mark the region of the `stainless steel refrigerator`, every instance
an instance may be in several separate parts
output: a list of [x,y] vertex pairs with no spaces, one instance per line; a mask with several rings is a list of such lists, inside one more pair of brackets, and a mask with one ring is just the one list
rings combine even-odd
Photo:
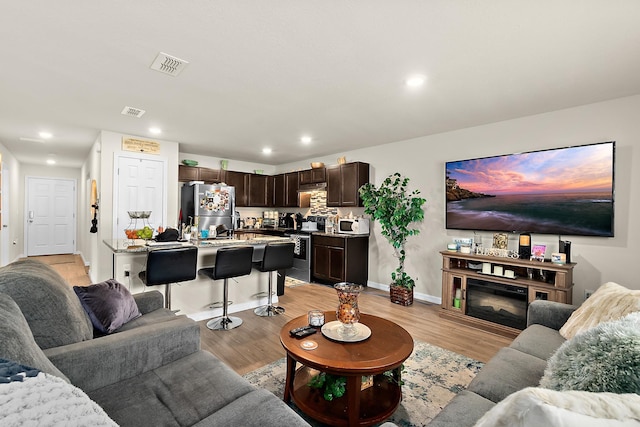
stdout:
[[181,209],[183,222],[188,225],[198,225],[198,237],[202,236],[203,229],[207,234],[213,225],[217,230],[216,237],[231,237],[235,228],[235,187],[219,184],[192,184],[188,183],[183,185],[181,193]]

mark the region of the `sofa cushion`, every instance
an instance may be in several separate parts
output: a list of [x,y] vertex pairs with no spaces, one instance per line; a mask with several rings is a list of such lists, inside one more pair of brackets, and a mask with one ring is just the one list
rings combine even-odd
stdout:
[[9,295],[0,293],[0,357],[9,360],[19,363],[59,377],[67,381],[66,376],[59,371],[44,354],[35,341],[28,324],[18,306]]
[[[192,425],[214,413],[240,397],[255,390],[249,383],[208,352],[198,351],[180,359],[137,376],[91,392],[87,394],[102,407],[112,419],[122,426],[159,425],[174,425],[179,426]],[[174,423],[166,422],[173,419]]]
[[45,349],[92,339],[93,335],[93,328],[90,320],[72,289],[58,273],[51,267],[39,261],[28,259],[24,259],[8,264],[0,269],[0,292],[8,294],[16,302],[28,323],[34,338],[40,348]]
[[488,411],[497,404],[476,394],[467,390],[463,390],[454,397],[445,407],[428,425],[430,427],[471,427]]
[[617,321],[605,322],[580,334],[563,344],[549,360],[547,368],[543,377],[540,382],[541,386],[557,390],[580,390],[596,392],[631,393],[640,393],[640,312],[632,313]]
[[587,330],[597,325],[602,322],[618,319],[632,312],[640,311],[640,290],[630,290],[613,282],[609,282],[599,287],[573,314],[560,330],[560,334],[566,339],[570,339],[579,333]]
[[106,334],[111,333],[118,329],[123,325],[132,320],[141,316],[135,301],[129,291],[120,283],[114,279],[110,279],[99,283],[87,286],[74,286],[73,289],[80,301],[82,306],[88,315],[94,327],[99,331]]
[[165,308],[161,308],[151,312],[147,313],[128,322],[123,325],[116,332],[120,332],[137,328],[142,326],[155,324],[159,322],[169,321],[177,318],[176,314],[170,310]]
[[548,360],[566,340],[561,336],[557,330],[540,325],[534,324],[522,331],[509,347],[542,359]]
[[539,388],[526,388],[509,396],[484,415],[477,423],[475,427],[536,427],[540,426],[569,427],[579,426],[584,427],[621,427],[636,426],[640,424],[640,396],[632,394],[596,393],[580,391],[568,391],[562,392]]
[[511,393],[530,386],[537,386],[544,372],[547,361],[508,347],[500,349],[496,355],[487,363],[469,385],[468,390],[476,393],[485,398],[495,402],[499,402]]

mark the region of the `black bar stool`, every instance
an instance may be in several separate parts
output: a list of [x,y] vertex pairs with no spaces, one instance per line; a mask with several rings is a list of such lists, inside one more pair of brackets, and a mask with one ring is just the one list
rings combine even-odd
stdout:
[[294,248],[295,244],[291,242],[268,243],[265,248],[262,260],[258,262],[253,263],[254,268],[262,272],[268,272],[269,276],[268,281],[268,301],[267,305],[259,307],[254,310],[255,314],[262,316],[274,316],[282,313],[286,310],[282,307],[274,306],[272,301],[273,287],[273,271],[288,269],[293,266],[294,254]]
[[171,309],[171,284],[192,280],[196,278],[197,251],[197,247],[181,247],[177,248],[153,249],[148,252],[146,262],[146,270],[139,273],[139,278],[148,286],[165,285],[165,308]]
[[239,326],[243,323],[241,318],[228,316],[228,280],[229,278],[247,275],[251,273],[252,266],[253,246],[234,246],[236,247],[221,248],[217,250],[214,267],[202,268],[198,271],[198,274],[204,275],[213,280],[224,280],[223,312],[222,316],[214,318],[208,321],[206,326],[210,329],[215,330],[228,330]]

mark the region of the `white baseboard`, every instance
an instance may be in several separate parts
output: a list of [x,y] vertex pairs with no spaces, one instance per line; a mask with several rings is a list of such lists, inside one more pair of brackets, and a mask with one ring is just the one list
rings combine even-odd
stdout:
[[[414,288],[414,299],[417,300],[424,301],[440,305],[442,302],[441,297],[437,297],[427,294],[416,292]],[[391,286],[371,281],[367,281],[367,286],[372,288],[381,290],[389,292]]]

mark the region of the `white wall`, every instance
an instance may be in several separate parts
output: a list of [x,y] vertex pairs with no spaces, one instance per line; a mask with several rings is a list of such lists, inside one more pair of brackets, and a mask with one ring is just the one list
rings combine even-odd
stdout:
[[[96,177],[100,195],[100,209],[99,230],[96,237],[98,255],[90,255],[91,259],[97,261],[97,268],[91,268],[91,276],[93,281],[101,281],[113,277],[112,266],[112,253],[103,242],[103,240],[112,238],[114,220],[113,215],[114,202],[113,198],[114,168],[114,155],[119,154],[134,154],[134,153],[122,151],[122,137],[129,137],[145,139],[149,138],[106,131],[101,131],[98,139],[100,155],[99,171],[95,171],[99,165],[87,165],[87,171],[90,166],[93,170],[88,173]],[[160,146],[160,152],[156,155],[167,162],[167,224],[177,224],[179,194],[177,186],[170,184],[178,182],[178,143],[154,139]]]
[[[445,230],[444,163],[448,161],[616,140],[615,175],[615,238],[603,238],[568,236],[562,238],[572,241],[572,261],[577,263],[574,272],[574,303],[582,303],[585,289],[595,290],[603,282],[614,281],[633,289],[640,289],[634,266],[637,260],[635,243],[640,242],[640,224],[637,220],[640,216],[640,121],[637,116],[640,109],[640,95],[594,104],[398,142],[349,152],[339,153],[312,160],[323,161],[328,165],[337,163],[337,157],[345,155],[348,161],[363,161],[371,164],[371,181],[379,185],[384,178],[397,171],[409,177],[411,186],[420,190],[427,200],[425,222],[420,226],[421,234],[408,240],[406,271],[417,279],[415,292],[439,298],[441,294],[441,259],[439,251],[446,249],[446,244],[456,237],[473,237],[473,232]],[[376,283],[387,285],[390,281],[390,274],[396,266],[391,249],[375,224],[370,240],[369,280]],[[558,249],[558,236],[544,235],[532,235],[533,243],[546,243],[549,253]],[[309,167],[306,161],[279,166],[279,171]],[[491,244],[491,233],[479,233],[486,246]],[[510,238],[510,248],[517,248],[516,235]]]
[[[20,180],[20,164],[12,154],[8,151],[4,145],[0,144],[0,152],[2,155],[2,179],[7,180],[8,184],[7,205],[2,206],[2,224],[0,224],[3,239],[6,239],[6,256],[7,264],[17,259],[22,252],[23,244],[22,239],[23,233],[21,207],[25,200],[22,195],[23,181]],[[0,251],[5,250],[1,246]],[[16,244],[12,244],[15,240]]]

